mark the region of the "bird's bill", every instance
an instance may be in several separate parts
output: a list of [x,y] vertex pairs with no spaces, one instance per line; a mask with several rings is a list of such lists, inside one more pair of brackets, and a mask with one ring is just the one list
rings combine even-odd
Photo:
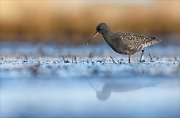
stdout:
[[86,44],[87,46],[99,33],[100,32],[96,32],[93,36],[94,37],[90,39]]
[[96,32],[93,37],[94,38],[100,33],[98,32]]

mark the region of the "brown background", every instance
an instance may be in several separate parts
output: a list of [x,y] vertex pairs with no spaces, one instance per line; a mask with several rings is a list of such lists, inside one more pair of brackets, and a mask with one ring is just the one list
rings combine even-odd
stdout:
[[[147,0],[135,1],[131,0],[125,1],[102,1],[97,2],[93,1],[74,1],[42,0],[0,0],[0,42],[5,41],[13,41],[50,42],[56,42],[60,44],[83,44],[94,34],[96,25],[101,22],[105,22],[110,25],[113,31],[134,32],[139,34],[150,35],[156,35],[162,37],[165,43],[169,42],[177,44],[180,44],[180,0],[165,1],[167,0]],[[102,42],[102,40],[96,40],[92,43]],[[100,39],[100,37],[96,37]]]

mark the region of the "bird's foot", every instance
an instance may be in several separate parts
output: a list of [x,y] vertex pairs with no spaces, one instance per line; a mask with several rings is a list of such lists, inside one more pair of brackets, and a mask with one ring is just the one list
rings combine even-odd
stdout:
[[141,63],[146,61],[144,60],[139,60],[140,63],[141,61]]

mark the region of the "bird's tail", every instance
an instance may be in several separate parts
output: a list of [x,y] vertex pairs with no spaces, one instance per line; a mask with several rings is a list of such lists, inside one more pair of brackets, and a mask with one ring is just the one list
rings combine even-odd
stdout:
[[143,47],[147,47],[158,43],[162,41],[160,38],[154,37],[149,37],[147,41],[144,45]]

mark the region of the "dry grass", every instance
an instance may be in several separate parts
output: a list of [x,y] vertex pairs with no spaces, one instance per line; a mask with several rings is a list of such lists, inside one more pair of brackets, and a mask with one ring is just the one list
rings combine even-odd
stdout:
[[[6,40],[15,41],[50,41],[57,42],[61,44],[81,44],[87,42],[83,40],[88,39],[95,31],[96,25],[100,22],[107,22],[111,26],[114,31],[123,31],[134,32],[143,34],[170,35],[180,35],[180,28],[179,30],[180,22],[180,6],[179,1],[160,1],[144,3],[134,2],[133,3],[129,2],[77,2],[53,1],[47,0],[46,2],[36,1],[8,1],[2,0],[0,6],[1,11],[0,20],[0,41],[8,41]],[[178,43],[180,44],[179,37],[174,39]],[[96,41],[95,43],[100,41]]]

